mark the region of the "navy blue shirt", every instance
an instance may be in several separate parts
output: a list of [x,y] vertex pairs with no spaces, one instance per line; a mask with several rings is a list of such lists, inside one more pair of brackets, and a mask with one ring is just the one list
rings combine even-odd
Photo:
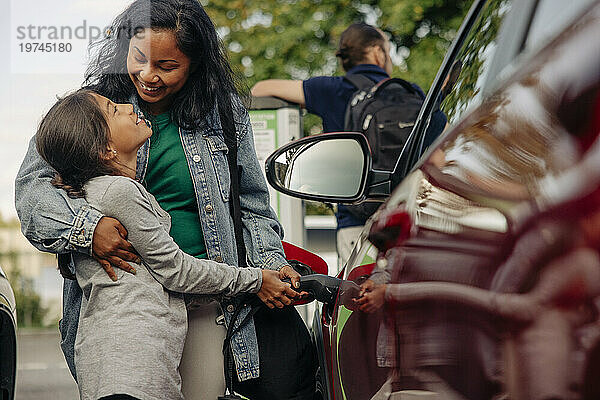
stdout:
[[[323,132],[339,132],[344,131],[344,118],[347,105],[357,88],[341,76],[327,77],[329,76],[320,76],[311,78],[303,82],[303,86],[306,108],[308,112],[315,114],[321,117],[323,122]],[[375,83],[390,77],[382,68],[375,65],[367,64],[363,64],[354,67],[348,71],[348,74],[363,74]]]
[[[341,76],[329,77],[325,76],[311,78],[303,81],[303,89],[305,100],[305,106],[308,112],[321,116],[323,124],[323,133],[344,131],[344,123],[346,107],[357,88]],[[367,64],[361,64],[350,69],[346,74],[363,74],[375,83],[390,77],[385,71],[377,65]],[[441,133],[446,122],[446,118],[443,113],[436,111],[426,135],[425,146],[429,145]],[[338,228],[364,225],[365,221],[360,220],[348,212],[347,206],[340,204],[336,213]],[[413,86],[424,100],[425,95],[421,88],[412,82]],[[434,125],[435,135],[429,132]]]

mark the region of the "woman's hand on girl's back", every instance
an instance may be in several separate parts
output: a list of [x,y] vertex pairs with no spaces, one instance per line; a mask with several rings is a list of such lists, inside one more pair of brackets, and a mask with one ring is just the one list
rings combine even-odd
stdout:
[[102,217],[94,230],[92,244],[92,253],[94,258],[98,261],[109,276],[113,281],[117,281],[117,276],[114,271],[113,266],[134,274],[136,270],[125,261],[140,263],[141,259],[131,244],[127,240],[127,231],[119,221],[113,218],[107,217]]
[[282,308],[286,305],[290,305],[293,301],[292,299],[298,296],[298,293],[292,289],[290,284],[285,282],[281,281],[279,272],[265,269],[262,272],[262,284],[261,288],[257,294],[261,301],[262,301],[270,308]]

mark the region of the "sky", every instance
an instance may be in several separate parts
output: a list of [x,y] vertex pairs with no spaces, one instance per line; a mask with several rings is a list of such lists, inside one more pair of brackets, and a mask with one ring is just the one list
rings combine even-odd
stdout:
[[[80,87],[87,60],[87,47],[91,38],[110,24],[113,18],[129,4],[132,0],[53,0],[48,2],[40,0],[0,0],[0,54],[4,54],[4,60],[0,64],[0,156],[0,215],[4,218],[16,217],[14,205],[14,180],[25,154],[30,140],[34,135],[41,118],[59,96]],[[49,43],[52,47],[50,52],[31,51],[36,43]],[[61,44],[65,46],[70,43],[70,51],[58,51]]]

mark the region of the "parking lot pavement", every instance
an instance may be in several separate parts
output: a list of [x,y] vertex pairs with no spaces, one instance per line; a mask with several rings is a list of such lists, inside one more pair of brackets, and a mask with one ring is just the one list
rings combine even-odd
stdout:
[[60,339],[58,329],[53,329],[42,331],[28,331],[19,330],[18,335],[17,376],[16,400],[65,400],[78,399],[78,393],[76,385],[70,374],[59,346]]

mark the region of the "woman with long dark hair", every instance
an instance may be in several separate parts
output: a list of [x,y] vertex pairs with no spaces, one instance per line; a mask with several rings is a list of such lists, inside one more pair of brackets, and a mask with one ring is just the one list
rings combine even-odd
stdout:
[[[137,0],[115,19],[109,35],[96,46],[97,52],[86,73],[85,85],[113,101],[132,103],[136,112],[143,111],[153,123],[153,135],[138,152],[136,176],[172,218],[171,236],[183,251],[197,257],[238,266],[236,239],[230,211],[230,176],[227,158],[228,147],[237,145],[237,164],[243,239],[249,266],[278,270],[281,276],[297,280],[298,276],[286,262],[281,245],[282,229],[269,205],[268,191],[256,157],[248,114],[239,99],[234,78],[212,22],[196,0]],[[64,254],[81,252],[95,257],[112,278],[117,279],[113,266],[127,270],[138,257],[126,239],[126,231],[119,222],[104,215],[82,199],[72,199],[49,183],[55,173],[38,154],[32,142],[16,180],[16,205],[25,236],[41,250]],[[284,290],[258,297],[270,308],[263,308],[232,337],[231,346],[235,368],[235,389],[253,399],[311,398],[314,387],[313,352],[307,330],[296,311],[287,305],[292,301]],[[193,395],[209,399],[223,388],[220,343],[208,330],[224,335],[214,323],[217,312],[213,298],[202,297],[195,302],[206,303],[189,314],[188,346],[204,351],[203,365],[195,365],[203,390]],[[63,351],[74,376],[73,352],[82,294],[76,282],[65,279],[63,319],[61,325]],[[236,308],[242,307],[239,318],[244,318],[250,309],[239,301],[222,301],[221,306],[228,322]],[[199,357],[187,357],[184,350],[184,364]],[[182,373],[185,394],[186,376]]]

